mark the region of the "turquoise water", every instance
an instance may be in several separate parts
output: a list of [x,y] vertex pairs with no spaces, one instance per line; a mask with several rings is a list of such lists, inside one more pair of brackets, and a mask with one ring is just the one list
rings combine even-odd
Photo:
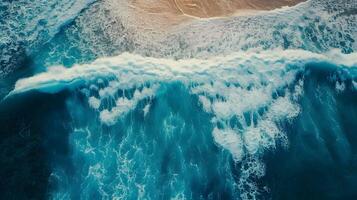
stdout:
[[[178,48],[175,42],[154,48],[130,40],[130,31],[110,9],[111,1],[68,1],[64,2],[50,1],[34,3],[5,1],[0,4],[1,29],[6,33],[0,35],[1,96],[0,111],[1,136],[0,197],[4,199],[355,199],[357,182],[357,100],[356,7],[354,1],[336,2],[314,0],[291,9],[245,18],[235,18],[230,21],[199,22],[196,26],[203,32],[208,28],[207,45],[198,38],[191,40],[188,29],[171,36],[182,40]],[[223,30],[222,38],[208,36]],[[237,33],[242,27],[251,32]]]

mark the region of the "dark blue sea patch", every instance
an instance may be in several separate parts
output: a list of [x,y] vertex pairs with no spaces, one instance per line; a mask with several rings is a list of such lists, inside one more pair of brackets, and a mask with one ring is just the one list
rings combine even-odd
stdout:
[[[51,171],[51,161],[54,156],[58,162],[65,162],[69,154],[68,141],[68,129],[66,120],[70,118],[64,106],[65,94],[49,95],[49,94],[34,93],[23,95],[16,98],[9,99],[0,103],[0,134],[1,138],[0,143],[0,195],[1,199],[47,199],[49,188],[48,182]],[[48,134],[49,126],[52,131]]]
[[[270,189],[271,199],[357,199],[357,166],[357,92],[352,83],[352,77],[347,74],[355,74],[353,69],[342,69],[327,63],[316,63],[308,66],[305,76],[304,87],[304,94],[301,99],[300,103],[302,110],[300,115],[291,123],[283,125],[288,135],[289,141],[289,147],[287,150],[281,149],[276,152],[268,154],[265,159],[267,167],[266,175],[264,179]],[[336,82],[342,80],[345,82],[345,91],[336,90]]]

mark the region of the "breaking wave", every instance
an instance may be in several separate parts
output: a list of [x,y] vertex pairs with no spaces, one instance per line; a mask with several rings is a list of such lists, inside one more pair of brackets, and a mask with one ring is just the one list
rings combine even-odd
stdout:
[[[355,92],[357,74],[350,70],[357,66],[357,54],[344,55],[335,51],[325,55],[299,50],[276,51],[269,52],[243,52],[224,57],[217,57],[206,60],[175,60],[150,58],[129,54],[124,54],[116,57],[99,59],[90,64],[76,65],[70,68],[52,67],[47,71],[28,78],[19,80],[7,98],[35,90],[47,93],[58,93],[63,90],[69,90],[76,98],[69,98],[67,108],[71,114],[72,132],[69,139],[73,149],[74,166],[78,170],[73,174],[63,174],[63,166],[54,169],[51,176],[55,181],[64,181],[57,192],[52,193],[54,198],[64,198],[76,195],[90,198],[95,190],[101,198],[148,198],[155,199],[167,197],[188,198],[198,195],[204,198],[223,198],[220,193],[195,194],[190,183],[196,174],[202,185],[211,184],[206,170],[218,170],[221,181],[230,184],[225,190],[229,190],[229,196],[247,199],[260,197],[263,189],[256,182],[265,175],[264,153],[275,149],[279,146],[287,148],[290,144],[283,124],[292,122],[301,112],[300,100],[304,94],[304,84],[311,70],[309,66],[336,65],[336,78],[330,80],[331,84],[335,84],[336,94],[348,90]],[[212,159],[218,161],[214,169],[207,168]],[[233,175],[234,168],[239,164],[239,175]],[[347,75],[339,75],[338,71],[347,71]],[[215,144],[222,149],[211,149]],[[213,187],[224,187],[219,185]]]

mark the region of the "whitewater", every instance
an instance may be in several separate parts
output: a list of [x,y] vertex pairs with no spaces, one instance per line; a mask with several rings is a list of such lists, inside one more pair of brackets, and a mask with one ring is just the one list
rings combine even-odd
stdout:
[[[18,5],[7,2],[0,4],[8,20],[1,19],[6,33],[0,36],[1,53],[1,93],[0,116],[1,131],[5,139],[0,147],[17,155],[12,161],[5,152],[2,156],[2,175],[14,167],[19,173],[8,177],[9,183],[1,184],[1,192],[18,186],[20,191],[17,195],[4,192],[5,197],[49,199],[354,199],[357,195],[354,189],[357,185],[357,47],[355,42],[357,30],[356,10],[357,3],[353,1],[327,1],[311,0],[293,7],[263,12],[256,15],[196,21],[179,26],[171,33],[144,33],[137,29],[126,11],[120,8],[121,1],[69,1],[63,2],[51,1],[28,5],[25,1]],[[21,9],[24,14],[15,16],[9,12],[22,4],[32,7],[43,15]],[[22,178],[36,179],[38,183],[32,185]],[[29,171],[13,166],[24,165]]]

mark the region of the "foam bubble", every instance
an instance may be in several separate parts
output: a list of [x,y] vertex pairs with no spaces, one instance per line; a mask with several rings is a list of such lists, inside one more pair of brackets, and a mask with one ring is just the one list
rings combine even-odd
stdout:
[[336,90],[339,92],[343,92],[344,91],[346,87],[344,82],[341,82],[337,81],[335,85]]
[[240,136],[237,132],[233,130],[228,128],[226,129],[221,129],[221,130],[216,127],[215,126],[212,133],[215,141],[224,148],[226,149],[232,153],[235,160],[240,161],[241,161],[242,158],[244,154],[243,149],[243,144],[242,140]]
[[95,97],[90,97],[88,100],[88,101],[89,104],[92,108],[97,109],[100,107],[100,100]]

